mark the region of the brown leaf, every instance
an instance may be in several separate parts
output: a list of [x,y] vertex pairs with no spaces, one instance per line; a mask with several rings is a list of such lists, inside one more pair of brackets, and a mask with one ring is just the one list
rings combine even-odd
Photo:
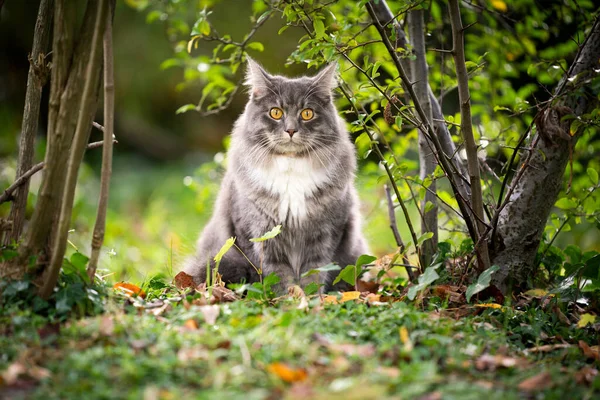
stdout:
[[114,331],[114,322],[113,317],[109,315],[104,315],[100,320],[99,332],[101,336],[109,337],[113,335]]
[[583,384],[587,385],[591,384],[598,375],[598,371],[597,369],[590,366],[585,366],[579,370],[575,375],[575,378],[578,384],[583,385]]
[[598,346],[594,346],[590,347],[585,341],[581,340],[578,343],[586,358],[589,359],[593,359],[597,361],[600,361],[600,355],[598,350]]
[[552,386],[553,382],[551,374],[548,372],[542,372],[521,382],[518,386],[519,390],[530,392],[536,391],[543,390]]
[[214,325],[218,316],[219,316],[220,312],[220,307],[217,305],[207,305],[199,307],[200,310],[203,315],[205,322],[210,325]]
[[354,344],[336,344],[332,343],[327,346],[330,350],[334,352],[343,353],[348,356],[369,357],[374,355],[376,350],[374,345],[369,343],[369,344],[358,345]]
[[494,371],[498,368],[511,368],[526,365],[527,362],[523,359],[512,357],[505,356],[500,354],[492,355],[487,353],[480,356],[475,362],[475,366],[478,370],[483,371]]
[[189,319],[185,321],[184,326],[186,328],[190,330],[195,330],[199,329],[198,323],[193,319]]
[[181,270],[174,278],[174,282],[176,287],[179,289],[193,288],[197,286],[196,285],[192,277],[186,273],[182,271]]
[[210,301],[213,303],[218,303],[233,302],[239,300],[238,296],[231,290],[223,286],[214,286],[212,292],[213,298],[214,296],[214,301]]
[[568,348],[572,346],[571,344],[565,343],[561,343],[557,344],[553,344],[543,345],[531,348],[527,350],[528,352],[535,353],[543,353],[550,352],[555,350]]
[[374,281],[367,281],[360,279],[356,282],[356,287],[358,291],[363,293],[368,292],[368,293],[377,294],[379,290],[380,286],[378,282]]
[[297,368],[291,367],[285,364],[286,363],[276,362],[268,365],[267,370],[272,374],[277,376],[284,381],[288,383],[300,382],[306,380],[308,374],[304,368]]
[[438,391],[434,391],[421,396],[422,397],[418,397],[418,400],[440,400],[443,398],[442,393]]
[[192,347],[183,347],[178,351],[177,355],[178,361],[185,362],[197,360],[207,360],[209,357],[209,353],[207,349],[201,346],[196,346]]

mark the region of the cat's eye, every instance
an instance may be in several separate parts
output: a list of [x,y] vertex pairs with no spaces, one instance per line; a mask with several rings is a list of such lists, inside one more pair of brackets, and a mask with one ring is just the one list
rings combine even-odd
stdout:
[[307,108],[307,109],[302,110],[301,114],[301,118],[306,121],[310,120],[314,117],[314,113],[312,109]]
[[270,109],[270,115],[273,119],[278,120],[282,118],[283,114],[283,110],[279,109],[281,108],[274,107]]

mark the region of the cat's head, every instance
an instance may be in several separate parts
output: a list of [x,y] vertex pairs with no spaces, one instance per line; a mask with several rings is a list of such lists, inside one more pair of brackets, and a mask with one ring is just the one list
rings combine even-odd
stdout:
[[337,113],[332,100],[332,91],[338,85],[335,77],[337,64],[330,64],[313,77],[288,78],[269,74],[255,61],[248,59],[246,82],[250,90],[250,99],[245,111],[245,138],[253,144],[270,149],[272,153],[292,155],[310,154],[314,150],[334,146],[340,138],[340,130]]

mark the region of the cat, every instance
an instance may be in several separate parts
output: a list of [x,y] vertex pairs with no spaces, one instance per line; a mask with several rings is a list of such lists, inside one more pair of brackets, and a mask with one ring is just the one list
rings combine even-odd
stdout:
[[[332,282],[340,271],[321,272],[302,278],[307,271],[333,262],[343,267],[354,263],[360,255],[368,253],[366,241],[362,235],[357,192],[354,186],[354,176],[356,168],[356,154],[343,120],[338,114],[333,103],[333,91],[337,85],[335,64],[328,65],[314,77],[289,78],[270,74],[249,57],[245,83],[249,87],[250,99],[233,128],[226,172],[222,181],[212,217],[198,239],[196,255],[186,262],[183,269],[197,284],[206,281],[207,260],[214,269],[213,258],[229,237],[236,237],[237,248],[230,249],[222,259],[218,271],[225,283],[254,282],[260,280],[256,269],[262,265],[263,277],[274,272],[281,279],[275,290],[281,294],[290,285],[306,286],[310,281],[322,284],[326,292],[333,289]],[[259,237],[278,225],[282,225],[281,234],[260,244],[248,240]]]

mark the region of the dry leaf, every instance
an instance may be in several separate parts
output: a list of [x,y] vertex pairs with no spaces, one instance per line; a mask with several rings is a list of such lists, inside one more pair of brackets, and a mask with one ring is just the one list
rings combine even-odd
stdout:
[[542,372],[521,382],[518,386],[519,389],[525,391],[529,392],[542,390],[547,388],[553,385],[552,375],[548,372]]
[[503,307],[499,304],[495,303],[483,303],[479,304],[476,304],[473,306],[481,308],[487,308],[500,309]]
[[210,325],[214,325],[218,316],[220,312],[220,307],[217,305],[207,305],[199,307],[199,308],[203,315],[205,322]]
[[114,331],[114,322],[112,316],[106,315],[102,317],[100,321],[99,332],[102,336],[104,336],[108,337],[113,335]]
[[288,286],[288,295],[291,297],[295,299],[300,299],[306,296],[302,288],[298,285]]
[[527,291],[523,294],[525,295],[537,298],[540,298],[545,296],[549,293],[546,290],[542,289],[532,289]]
[[223,286],[214,286],[212,292],[214,300],[213,302],[219,303],[232,302],[236,301],[240,298],[231,290]]
[[355,345],[357,344],[330,344],[326,346],[334,352],[344,353],[349,356],[370,357],[374,355],[376,350],[374,344]]
[[348,292],[344,292],[341,294],[341,298],[337,298],[340,296],[328,295],[324,296],[323,299],[323,303],[326,304],[338,304],[353,300],[359,299],[361,294],[360,292],[356,291],[350,291]]
[[565,343],[561,343],[559,344],[552,344],[539,346],[528,349],[527,351],[533,353],[541,353],[550,352],[555,350],[568,348],[571,347],[571,344]]
[[400,371],[398,368],[392,367],[379,366],[376,371],[376,372],[380,374],[394,379],[399,377],[400,375]]
[[527,362],[523,359],[515,358],[502,355],[498,354],[494,355],[488,354],[482,354],[475,362],[475,366],[478,370],[483,371],[494,371],[498,368],[510,368],[518,366],[524,366]]
[[592,383],[598,374],[598,370],[590,366],[585,366],[579,370],[575,375],[575,378],[578,384],[584,384],[588,385]]
[[190,330],[195,330],[199,329],[198,323],[193,319],[189,319],[185,321],[184,326],[186,328]]
[[280,362],[270,364],[267,368],[268,372],[279,377],[279,378],[288,383],[299,382],[306,380],[307,376],[308,376],[306,370],[302,368],[298,368],[290,367],[285,364]]
[[195,346],[193,347],[183,347],[178,351],[177,356],[178,360],[182,362],[192,361],[197,360],[206,360],[210,357],[207,349],[201,346]]
[[186,273],[182,271],[181,271],[174,277],[174,281],[175,285],[178,289],[192,288],[196,287],[196,285],[192,277]]
[[583,352],[585,357],[589,359],[593,359],[597,361],[600,361],[600,355],[598,350],[598,346],[592,346],[590,347],[585,341],[581,340],[578,342],[579,346]]
[[2,379],[6,385],[11,385],[16,382],[20,375],[25,374],[27,370],[25,366],[19,361],[16,361],[10,364],[6,370],[2,372]]
[[129,283],[124,282],[120,282],[113,285],[113,289],[117,290],[125,294],[126,296],[131,297],[138,296],[142,298],[145,298],[146,294],[145,293],[141,288],[136,285]]
[[413,349],[413,345],[411,340],[410,339],[408,329],[403,326],[399,328],[399,334],[401,342],[404,344],[404,348],[406,351],[410,351]]

